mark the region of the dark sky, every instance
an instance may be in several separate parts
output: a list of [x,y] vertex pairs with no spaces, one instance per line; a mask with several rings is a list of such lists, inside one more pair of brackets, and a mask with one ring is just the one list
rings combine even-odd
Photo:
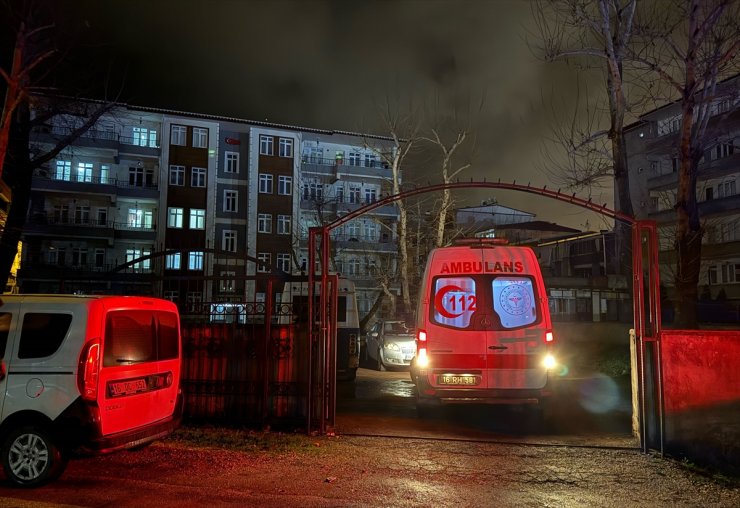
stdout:
[[[532,30],[528,0],[335,0],[66,0],[70,16],[81,21],[93,39],[99,41],[115,69],[127,73],[124,101],[135,104],[321,128],[385,134],[375,104],[385,102],[387,96],[420,106],[436,95],[441,98],[442,110],[456,109],[462,112],[485,96],[481,113],[472,116],[478,145],[472,154],[474,166],[460,175],[461,179],[515,180],[553,187],[541,170],[541,146],[550,131],[553,104],[562,111],[572,107],[575,69],[537,61],[526,43],[527,31]],[[581,228],[588,217],[581,209],[526,194],[487,190],[457,197],[465,204],[477,204],[481,199],[495,196],[501,204],[536,213],[539,219]],[[407,173],[407,179],[432,180],[437,168],[433,166]],[[611,204],[610,189],[593,199]],[[594,216],[588,220],[592,229],[605,226]],[[96,62],[101,70],[111,63]]]

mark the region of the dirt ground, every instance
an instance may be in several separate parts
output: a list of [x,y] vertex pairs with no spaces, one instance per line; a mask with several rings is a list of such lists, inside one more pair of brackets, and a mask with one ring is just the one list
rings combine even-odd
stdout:
[[413,507],[549,506],[566,507],[654,506],[679,507],[689,506],[740,507],[740,486],[704,476],[675,462],[644,455],[633,449],[532,445],[517,443],[375,437],[340,437],[306,437],[310,446],[285,453],[231,451],[217,448],[197,448],[172,440],[154,444],[145,450],[71,462],[61,480],[37,490],[11,489],[4,481],[0,490],[0,506],[37,506],[196,507],[245,506],[268,507],[355,507],[374,506]]

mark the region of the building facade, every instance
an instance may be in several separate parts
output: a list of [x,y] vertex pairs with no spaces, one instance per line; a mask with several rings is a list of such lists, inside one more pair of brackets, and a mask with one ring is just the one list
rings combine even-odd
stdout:
[[[719,84],[712,104],[705,142],[706,149],[698,168],[696,193],[703,230],[701,267],[699,284],[701,298],[699,310],[699,319],[711,321],[723,318],[714,315],[722,306],[736,314],[740,304],[740,170],[740,75]],[[675,208],[678,179],[678,134],[680,127],[680,103],[672,103],[641,116],[639,121],[626,128],[626,141],[632,203],[637,218],[656,220],[660,246],[661,283],[668,299],[672,299],[675,275],[676,253],[674,246],[677,220]]]
[[[266,301],[267,280],[276,274],[305,270],[308,226],[325,224],[388,193],[391,171],[381,161],[381,154],[393,153],[391,139],[158,109],[119,105],[102,116],[92,128],[64,149],[53,161],[35,171],[18,281],[20,292],[139,293],[160,296],[192,309],[218,302]],[[360,309],[369,309],[379,289],[375,278],[377,267],[395,267],[395,226],[399,216],[395,205],[387,205],[333,232],[332,268],[353,279],[361,290]],[[47,150],[74,128],[74,119],[59,116],[32,134],[33,150]],[[281,288],[273,287],[273,297],[279,299]]]

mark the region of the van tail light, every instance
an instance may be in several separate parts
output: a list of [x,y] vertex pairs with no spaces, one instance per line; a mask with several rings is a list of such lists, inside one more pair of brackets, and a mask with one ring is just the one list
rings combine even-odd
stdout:
[[93,401],[97,400],[100,363],[100,339],[94,339],[87,343],[80,357],[80,364],[78,370],[78,385],[82,398],[89,401]]
[[424,368],[429,365],[429,360],[427,352],[427,335],[425,330],[419,329],[417,333],[417,350],[416,365],[419,367]]
[[554,336],[552,331],[547,331],[545,335],[545,342],[549,344],[553,343],[554,341]]

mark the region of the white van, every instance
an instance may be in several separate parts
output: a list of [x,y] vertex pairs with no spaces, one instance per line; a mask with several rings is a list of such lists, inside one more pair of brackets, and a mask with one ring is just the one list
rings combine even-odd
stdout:
[[71,454],[76,453],[100,454],[119,449],[141,447],[172,432],[180,423],[182,412],[182,395],[180,391],[181,343],[178,310],[172,302],[148,297],[120,296],[28,295],[3,295],[0,299],[0,456],[7,479],[17,486],[34,487],[55,479],[62,473]]
[[501,240],[475,238],[458,241],[454,246],[433,249],[428,258],[420,291],[417,313],[417,354],[412,375],[416,385],[418,413],[422,414],[432,406],[444,404],[540,404],[550,396],[549,371],[554,367],[552,327],[544,283],[535,254],[530,248],[505,245]]

